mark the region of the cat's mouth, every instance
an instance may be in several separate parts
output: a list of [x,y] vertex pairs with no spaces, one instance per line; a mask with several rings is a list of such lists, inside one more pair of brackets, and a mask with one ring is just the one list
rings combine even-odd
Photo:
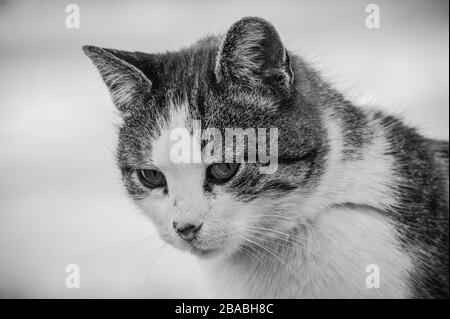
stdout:
[[212,248],[210,247],[206,247],[195,240],[194,241],[189,243],[185,243],[183,246],[184,250],[186,250],[195,255],[201,258],[211,258],[216,256],[219,255],[222,250],[222,249],[216,247]]
[[193,239],[189,241],[184,240],[177,235],[177,236],[170,238],[169,243],[173,246],[183,251],[189,252],[201,258],[210,258],[215,257],[224,253],[225,253],[225,245],[222,243],[212,242],[208,239],[204,237],[200,238],[198,237]]
[[219,254],[220,250],[221,249],[213,248],[208,248],[198,247],[194,244],[191,244],[190,247],[190,252],[202,258],[210,258],[215,256]]
[[214,248],[210,248],[202,247],[198,245],[194,242],[192,242],[188,244],[188,248],[187,250],[193,254],[199,257],[206,258],[212,257],[213,256],[217,253],[219,249]]

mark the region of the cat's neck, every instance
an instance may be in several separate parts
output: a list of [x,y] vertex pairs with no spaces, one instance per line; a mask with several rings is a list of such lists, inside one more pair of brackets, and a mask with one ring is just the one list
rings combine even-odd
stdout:
[[[291,245],[281,243],[260,245],[249,248],[235,256],[208,262],[208,281],[216,296],[230,298],[344,298],[404,298],[409,297],[408,271],[412,269],[411,258],[392,243],[395,239],[393,227],[386,219],[367,208],[357,210],[346,207],[337,207],[321,213],[315,222],[302,230]],[[367,270],[374,266],[382,270],[382,286],[373,288],[367,285]]]

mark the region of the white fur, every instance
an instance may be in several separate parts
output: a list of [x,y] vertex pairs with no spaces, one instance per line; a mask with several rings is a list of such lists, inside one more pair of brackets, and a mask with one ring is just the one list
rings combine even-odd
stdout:
[[359,159],[344,161],[342,130],[340,126],[340,120],[336,117],[330,114],[325,113],[324,118],[330,144],[325,173],[321,180],[320,185],[304,206],[304,211],[319,212],[321,207],[346,203],[353,203],[371,206],[379,209],[383,209],[387,208],[395,203],[395,196],[391,186],[395,179],[394,159],[389,155],[385,154],[389,147],[383,134],[383,130],[376,121],[370,124],[374,135],[373,140],[365,148],[362,153],[363,157]]
[[188,114],[186,106],[181,105],[175,112],[173,105],[169,123],[162,125],[160,136],[153,142],[152,161],[153,165],[163,173],[169,186],[169,197],[159,196],[156,199],[153,193],[149,199],[140,204],[145,206],[145,210],[150,210],[153,215],[159,215],[159,225],[172,235],[171,241],[177,240],[176,235],[172,227],[172,222],[183,223],[189,223],[196,224],[201,223],[207,208],[205,202],[200,200],[203,195],[203,190],[204,168],[202,164],[193,164],[174,163],[171,159],[170,155],[171,149],[178,141],[171,139],[171,134],[174,129],[183,128],[187,128],[186,122]]
[[[266,267],[242,263],[229,259],[209,261],[206,268],[216,297],[235,298],[393,298],[408,298],[407,270],[411,269],[411,260],[401,251],[393,235],[395,231],[386,219],[371,211],[355,211],[344,207],[323,212],[314,223],[298,238],[303,244],[280,261],[267,254],[265,261]],[[379,265],[380,272],[380,288],[367,288],[366,283],[367,274],[366,267],[371,264]]]

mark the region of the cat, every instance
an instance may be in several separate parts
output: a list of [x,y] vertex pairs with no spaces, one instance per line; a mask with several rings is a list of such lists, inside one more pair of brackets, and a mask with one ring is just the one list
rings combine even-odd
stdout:
[[[448,298],[448,229],[449,197],[448,142],[426,138],[397,118],[377,110],[358,107],[333,88],[302,58],[286,49],[277,31],[271,23],[259,17],[245,17],[234,23],[224,35],[211,35],[180,51],[152,54],[86,46],[82,49],[98,69],[123,119],[120,129],[117,156],[125,187],[142,211],[154,222],[162,239],[177,248],[188,251],[204,259],[205,274],[218,297],[241,298]],[[269,175],[257,170],[266,164],[260,162],[224,163],[220,157],[215,163],[175,163],[170,154],[174,144],[172,132],[181,127],[194,136],[194,120],[200,121],[201,129],[214,128],[222,132],[227,128],[278,128],[277,169]],[[199,150],[204,151],[204,142],[193,139]]]

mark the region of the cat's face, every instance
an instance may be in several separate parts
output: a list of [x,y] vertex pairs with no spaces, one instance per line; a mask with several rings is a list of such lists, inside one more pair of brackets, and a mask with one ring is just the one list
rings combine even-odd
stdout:
[[[244,251],[248,254],[257,254],[257,246],[263,242],[280,240],[296,227],[300,215],[292,213],[316,184],[321,170],[322,153],[318,145],[323,145],[316,111],[305,102],[301,110],[297,109],[299,102],[295,87],[293,66],[273,26],[259,18],[244,18],[233,25],[224,38],[212,37],[201,41],[191,47],[175,53],[157,54],[134,53],[86,46],[85,53],[94,61],[110,91],[116,105],[122,113],[124,121],[119,133],[118,161],[126,188],[142,210],[155,223],[162,238],[173,246],[203,256],[227,255]],[[239,147],[236,139],[230,148],[226,141],[228,129],[242,130],[247,137],[253,131],[255,136]],[[261,150],[268,156],[264,162],[262,156],[251,156]],[[239,130],[233,132],[238,137],[243,137]],[[235,163],[227,163],[231,157]],[[255,149],[250,146],[254,141]]]
[[[125,175],[125,182],[131,194],[137,199],[137,203],[156,225],[161,236],[165,241],[178,248],[191,251],[200,256],[212,256],[222,253],[231,253],[237,250],[242,243],[242,239],[247,235],[247,228],[258,223],[258,216],[263,213],[250,202],[237,199],[240,186],[233,184],[245,182],[245,175],[248,170],[245,163],[237,164],[226,164],[218,159],[211,163],[206,163],[202,160],[198,163],[176,163],[171,155],[178,142],[170,138],[174,131],[186,127],[186,133],[190,131],[189,115],[187,115],[187,107],[182,105],[176,111],[172,111],[169,121],[162,127],[161,132],[151,143],[151,151],[145,157],[149,159],[147,163]],[[201,141],[189,133],[187,141],[193,144],[190,150],[201,149]],[[154,188],[154,181],[159,181],[158,186]]]

